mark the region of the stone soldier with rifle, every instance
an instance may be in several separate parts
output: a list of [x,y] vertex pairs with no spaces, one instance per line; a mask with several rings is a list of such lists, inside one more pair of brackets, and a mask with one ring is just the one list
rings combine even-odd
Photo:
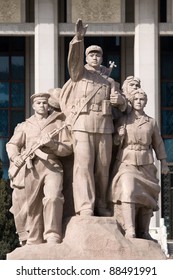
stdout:
[[[11,179],[11,185],[14,189],[14,193],[18,192],[20,197],[20,188],[23,184],[26,198],[27,212],[27,222],[24,228],[28,230],[27,242],[28,245],[41,243],[45,242],[50,243],[61,243],[62,218],[64,198],[62,193],[63,183],[63,169],[59,157],[66,156],[72,153],[72,148],[68,131],[63,122],[63,114],[55,111],[49,115],[48,110],[49,106],[48,103],[49,93],[37,93],[30,96],[33,103],[34,114],[24,122],[17,126],[11,139],[7,144],[7,151],[10,161],[9,175]],[[12,207],[14,216],[18,214],[16,208],[18,204],[14,202]],[[17,232],[18,232],[18,227],[17,218],[15,220]],[[17,172],[12,174],[14,167]],[[23,177],[23,182],[19,179]],[[17,200],[21,200],[19,196]]]
[[102,216],[108,216],[109,214],[107,209],[106,200],[110,164],[112,149],[112,138],[113,126],[111,110],[111,106],[115,106],[122,111],[126,109],[126,103],[125,99],[119,90],[119,84],[109,77],[109,69],[101,65],[103,52],[101,46],[93,45],[87,48],[85,52],[87,64],[85,66],[83,61],[84,47],[84,36],[88,27],[83,25],[82,20],[79,19],[76,24],[76,34],[70,43],[68,58],[68,66],[70,78],[62,88],[60,98],[60,104],[62,112],[64,112],[67,118],[73,114],[75,119],[72,124],[72,129],[74,156],[73,181],[73,193],[75,210],[76,214],[91,216],[95,214]]

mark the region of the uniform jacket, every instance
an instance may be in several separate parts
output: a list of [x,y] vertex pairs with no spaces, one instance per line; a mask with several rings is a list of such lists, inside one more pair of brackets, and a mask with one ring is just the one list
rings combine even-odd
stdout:
[[[118,86],[116,82],[112,79],[105,75],[104,67],[100,67],[100,71],[96,71],[93,67],[90,67],[87,63],[84,67],[83,57],[84,51],[84,45],[83,40],[78,41],[75,36],[70,43],[68,59],[68,66],[69,72],[71,79],[63,86],[60,99],[60,103],[62,111],[67,115],[75,115],[78,111],[83,102],[85,102],[86,97],[93,92],[95,92],[94,96],[82,110],[74,125],[73,126],[73,130],[84,131],[95,133],[107,133],[109,134],[113,132],[112,116],[110,102],[109,102],[111,90],[116,91]],[[120,106],[120,110],[125,110],[124,104],[123,106]]]
[[134,113],[131,113],[125,117],[121,121],[121,126],[124,127],[124,133],[122,142],[117,157],[119,161],[134,165],[143,165],[150,164],[154,162],[153,151],[154,150],[158,160],[166,159],[166,154],[164,144],[160,134],[158,126],[155,120],[145,114],[139,119],[135,119]]
[[[55,129],[59,129],[63,124],[62,118],[62,113],[53,112],[46,120],[46,121],[42,127],[38,124],[35,115],[32,116],[22,123],[17,125],[15,129],[14,134],[6,146],[8,155],[10,160],[13,161],[14,156],[20,155],[22,151],[30,148],[42,137],[47,133],[52,131]],[[64,156],[68,155],[72,153],[72,147],[68,133],[67,129],[63,129],[54,139],[55,143],[57,143],[57,149],[52,149],[48,147],[44,146],[40,149],[43,153],[51,155],[55,157],[60,156]]]

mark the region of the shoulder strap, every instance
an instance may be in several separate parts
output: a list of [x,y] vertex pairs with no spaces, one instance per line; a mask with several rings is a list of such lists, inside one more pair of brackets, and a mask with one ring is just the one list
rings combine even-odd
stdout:
[[95,95],[101,87],[101,86],[95,91],[94,91],[89,95],[85,98],[85,100],[79,109],[74,116],[73,118],[72,116],[72,125],[74,125],[82,110],[85,106]]

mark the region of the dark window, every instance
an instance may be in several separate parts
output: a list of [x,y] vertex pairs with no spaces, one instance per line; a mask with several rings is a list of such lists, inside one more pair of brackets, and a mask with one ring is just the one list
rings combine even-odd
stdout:
[[8,178],[8,159],[6,151],[6,144],[13,133],[14,129],[16,125],[24,120],[25,116],[25,39],[22,37],[0,37],[0,93],[0,158],[3,164],[3,178]]
[[172,68],[173,62],[173,37],[160,37],[160,52],[161,58],[160,57],[161,65],[160,63],[161,90],[161,131],[165,146],[167,154],[167,158],[169,165],[170,171],[168,175],[162,177],[162,215],[164,218],[167,229],[169,239],[173,239],[173,213],[172,209],[173,201],[173,191],[172,187],[173,181],[173,66]]
[[172,151],[173,141],[173,65],[173,53],[172,49],[173,43],[173,37],[161,37],[160,41],[161,59],[160,58],[161,64],[160,70],[161,82],[161,128],[162,136],[163,138],[165,143],[168,156],[168,160],[169,162],[173,162],[173,153],[170,153],[170,148]]

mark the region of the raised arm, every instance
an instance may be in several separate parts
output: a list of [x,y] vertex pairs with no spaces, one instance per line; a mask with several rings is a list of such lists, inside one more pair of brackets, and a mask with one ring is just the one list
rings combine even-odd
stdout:
[[75,29],[75,33],[76,33],[69,45],[68,62],[68,68],[71,79],[76,82],[76,81],[80,80],[83,74],[84,68],[84,38],[88,25],[85,25],[84,27],[83,23],[81,19],[78,19],[76,23]]

